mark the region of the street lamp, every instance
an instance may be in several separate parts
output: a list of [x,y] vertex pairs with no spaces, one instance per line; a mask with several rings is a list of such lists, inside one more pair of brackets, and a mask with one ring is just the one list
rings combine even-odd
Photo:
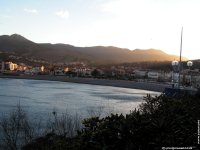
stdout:
[[190,68],[192,67],[193,63],[192,61],[188,61],[187,64],[187,65],[189,69],[188,76],[189,74],[189,85],[191,85],[191,81]]
[[179,62],[175,60],[173,61],[172,62],[173,71],[172,74],[172,87],[174,88],[175,83],[176,83],[175,79],[174,74],[177,73],[179,64]]
[[173,62],[172,60],[172,65],[173,69],[177,69],[174,67],[178,67],[179,62],[175,60]]
[[189,61],[188,60],[187,65],[189,68],[189,70],[191,66],[192,68],[193,62],[192,61]]

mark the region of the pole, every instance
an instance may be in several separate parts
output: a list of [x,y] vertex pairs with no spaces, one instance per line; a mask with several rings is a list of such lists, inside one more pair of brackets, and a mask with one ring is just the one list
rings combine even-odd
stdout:
[[179,66],[179,70],[178,83],[178,87],[180,90],[180,76],[182,63],[181,57],[182,59],[182,38],[183,32],[183,28],[182,26],[181,33],[181,37],[180,50],[180,57]]

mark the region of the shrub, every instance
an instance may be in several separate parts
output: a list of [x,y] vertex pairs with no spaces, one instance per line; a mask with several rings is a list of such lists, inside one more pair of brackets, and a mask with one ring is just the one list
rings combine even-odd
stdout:
[[[51,150],[55,149],[64,150],[64,149],[81,150],[91,149],[96,150],[101,150],[103,149],[108,150],[112,149],[119,150],[130,150],[134,149],[139,150],[158,149],[162,149],[162,147],[183,147],[192,146],[197,149],[199,148],[197,141],[197,120],[200,120],[200,93],[197,93],[195,96],[187,95],[177,98],[169,98],[162,94],[159,96],[154,97],[147,95],[144,99],[145,103],[141,104],[139,108],[133,111],[126,115],[118,114],[112,114],[108,116],[101,118],[97,116],[86,119],[82,121],[83,127],[77,133],[72,136],[65,136],[69,134],[60,134],[60,129],[62,129],[62,126],[56,125],[52,131],[44,136],[36,139],[31,142],[24,147],[23,150],[30,150],[34,149],[38,150],[47,149]],[[61,133],[66,133],[67,130],[61,130]],[[65,118],[60,120],[67,120]],[[70,131],[72,128],[69,128]]]

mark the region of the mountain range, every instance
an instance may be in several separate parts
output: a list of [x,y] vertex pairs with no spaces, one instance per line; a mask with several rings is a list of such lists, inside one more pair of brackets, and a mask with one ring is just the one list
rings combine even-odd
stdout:
[[[75,61],[81,61],[89,63],[97,64],[116,63],[129,63],[133,62],[152,61],[171,61],[175,59],[178,60],[179,58],[178,56],[166,54],[166,53],[160,50],[152,49],[145,49],[147,50],[138,49],[132,50],[110,46],[108,47],[101,46],[87,47],[78,47],[66,44],[60,44],[40,43],[36,43],[27,39],[23,36],[16,34],[11,35],[4,35],[0,36],[0,59],[8,59],[8,57],[18,59],[40,60],[51,63],[61,63],[59,62],[65,63]],[[183,60],[187,60],[184,57]]]

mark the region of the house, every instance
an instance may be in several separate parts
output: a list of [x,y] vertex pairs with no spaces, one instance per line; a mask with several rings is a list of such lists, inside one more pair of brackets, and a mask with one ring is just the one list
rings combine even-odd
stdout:
[[4,71],[13,71],[17,69],[18,67],[18,65],[14,63],[10,62],[2,62],[1,65],[1,69],[2,73]]
[[159,75],[158,80],[158,81],[163,82],[163,81],[166,82],[171,82],[172,78],[172,72],[171,71],[165,72],[167,71],[161,71],[159,72],[158,73],[158,77]]
[[41,72],[44,72],[44,66],[40,66],[42,67],[40,68]]
[[159,73],[156,71],[149,71],[147,74],[148,79],[153,79],[158,80],[159,77]]
[[0,64],[0,72],[2,72],[4,70],[4,66],[2,61]]
[[76,67],[72,69],[72,73],[73,72],[78,76],[86,77],[90,77],[91,75],[92,69],[85,67],[80,67],[76,68]]
[[65,74],[64,70],[60,68],[59,69],[55,69],[54,71],[54,75],[59,76],[64,76]]
[[133,73],[135,78],[145,78],[147,75],[147,71],[145,70],[134,70]]
[[65,67],[64,70],[65,74],[66,73],[70,70],[68,67]]
[[39,67],[33,67],[30,71],[32,75],[37,75],[41,70],[41,68]]

